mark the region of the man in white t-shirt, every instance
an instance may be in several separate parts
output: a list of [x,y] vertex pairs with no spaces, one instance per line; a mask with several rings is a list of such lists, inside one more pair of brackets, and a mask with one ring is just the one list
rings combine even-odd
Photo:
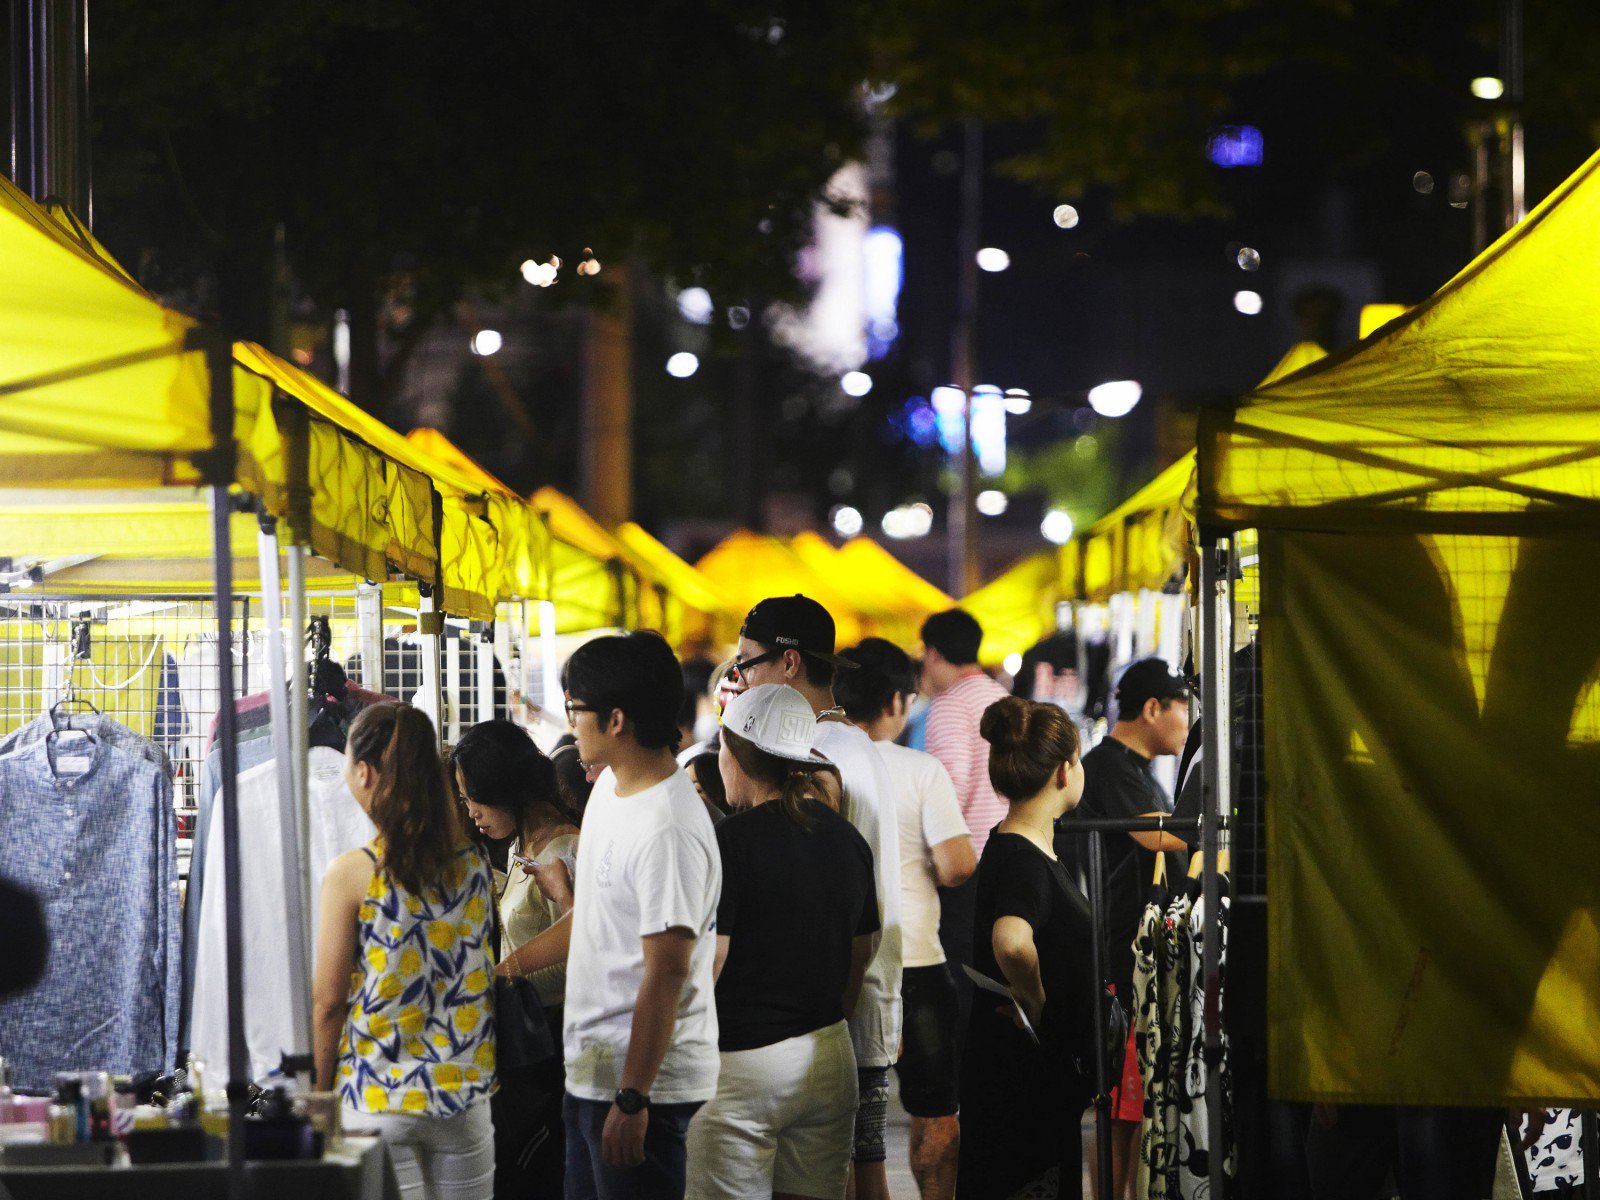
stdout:
[[549,948],[567,942],[565,1027],[567,1200],[681,1200],[685,1193],[686,1132],[693,1113],[716,1094],[719,1060],[713,973],[721,868],[713,827],[695,788],[672,756],[683,686],[680,666],[666,642],[651,632],[591,640],[573,654],[564,673],[568,714],[584,764],[604,767],[584,811],[572,917],[505,958],[501,974],[543,964]]
[[856,1056],[860,1097],[852,1162],[855,1200],[885,1200],[888,1195],[884,1134],[887,1117],[888,1069],[898,1056],[901,1032],[901,969],[900,856],[893,783],[886,764],[864,732],[850,723],[832,696],[836,668],[855,669],[853,663],[834,654],[835,628],[831,615],[814,600],[800,595],[765,599],[749,611],[742,628],[734,667],[743,688],[781,682],[797,689],[819,715],[814,748],[839,767],[843,785],[842,813],[865,838],[873,854],[875,881],[881,912],[881,936],[849,1023]]
[[843,654],[859,668],[839,675],[834,692],[850,719],[870,736],[895,781],[901,865],[903,941],[902,1001],[904,1034],[901,1054],[895,1065],[902,1105],[911,1117],[910,1166],[923,1200],[949,1200],[954,1197],[959,1146],[957,1090],[958,997],[939,938],[941,887],[958,887],[975,873],[978,858],[949,773],[935,757],[897,744],[918,688],[917,670],[904,650],[883,639],[869,637]]

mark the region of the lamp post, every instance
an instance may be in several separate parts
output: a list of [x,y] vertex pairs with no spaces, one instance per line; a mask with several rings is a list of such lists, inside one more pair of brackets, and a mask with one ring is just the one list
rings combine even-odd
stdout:
[[979,246],[983,171],[983,126],[973,118],[964,123],[960,223],[958,235],[958,272],[955,315],[952,332],[951,383],[963,396],[960,444],[957,453],[957,481],[947,509],[949,584],[951,593],[960,599],[978,587],[977,524],[975,517],[976,465],[971,442],[972,395],[976,382],[976,322],[978,279],[977,257]]

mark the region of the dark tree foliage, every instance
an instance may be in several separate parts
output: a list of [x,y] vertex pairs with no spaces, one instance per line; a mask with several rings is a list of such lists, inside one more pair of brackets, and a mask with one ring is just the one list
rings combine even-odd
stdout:
[[279,225],[292,278],[320,316],[348,308],[355,331],[354,386],[360,401],[380,410],[398,380],[409,347],[465,294],[516,286],[520,261],[555,254],[574,264],[585,250],[733,294],[781,295],[795,288],[791,267],[823,185],[862,138],[860,88],[870,64],[854,0],[783,3],[580,0],[515,5],[474,0],[285,0],[197,5],[181,0],[96,0],[92,13],[97,233],[157,290],[215,310],[242,336],[265,337],[271,325],[273,242]]

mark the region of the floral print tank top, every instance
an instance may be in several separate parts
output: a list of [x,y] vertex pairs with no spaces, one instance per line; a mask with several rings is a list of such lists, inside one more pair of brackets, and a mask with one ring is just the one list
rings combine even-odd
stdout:
[[359,911],[358,960],[351,975],[350,1012],[340,1044],[336,1086],[344,1104],[363,1112],[442,1116],[456,1115],[493,1089],[495,1071],[495,1050],[490,906],[493,902],[490,867],[479,847],[462,845],[440,886],[429,886],[419,896],[402,888],[382,866],[382,840],[375,840],[366,850],[377,866]]

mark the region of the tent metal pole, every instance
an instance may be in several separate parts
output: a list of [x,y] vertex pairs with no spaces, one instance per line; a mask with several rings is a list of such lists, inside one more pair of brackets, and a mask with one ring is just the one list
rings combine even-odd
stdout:
[[439,731],[443,740],[453,745],[460,740],[463,691],[463,676],[460,638],[446,635],[443,640],[444,659],[445,719]]
[[420,585],[418,626],[422,653],[422,708],[430,715],[441,742],[444,736],[442,720],[444,713],[441,691],[440,668],[440,637],[443,627],[443,618],[434,589]]
[[1218,852],[1221,846],[1219,819],[1229,782],[1231,750],[1231,704],[1227,667],[1231,656],[1230,557],[1228,535],[1214,529],[1200,531],[1200,558],[1203,727],[1203,791],[1201,845],[1204,856],[1202,886],[1207,928],[1203,948],[1204,1003],[1203,1013],[1207,1111],[1208,1165],[1210,1195],[1224,1196],[1227,1148],[1223,1143],[1222,1100],[1222,1049],[1219,930],[1221,926]]
[[495,635],[492,623],[489,628],[480,628],[475,637],[476,671],[476,701],[477,717],[479,721],[487,721],[500,716],[495,707],[494,675],[496,662],[496,648],[493,639]]
[[[281,861],[285,891],[285,917],[291,929],[299,928],[303,920],[304,897],[297,885],[301,864],[293,763],[294,756],[283,618],[283,603],[276,521],[264,519],[257,539],[262,603],[267,634],[268,685],[274,760],[278,786]],[[289,1048],[295,1056],[311,1054],[311,1029],[309,998],[309,969],[305,944],[292,936],[288,939],[288,976],[292,1027],[300,1044]]]
[[561,711],[565,695],[561,685],[557,646],[557,632],[558,614],[555,602],[547,600],[539,603],[538,608],[540,620],[540,643],[542,670],[543,696],[538,702],[555,717],[559,727],[565,729],[565,713]]
[[[306,549],[293,543],[287,547],[288,585],[288,616],[292,653],[290,659],[289,726],[293,773],[293,811],[297,868],[284,882],[290,898],[291,929],[300,929],[300,945],[294,953],[303,966],[308,963],[312,936],[313,885],[310,876],[309,783],[308,779],[309,729],[308,701],[310,684],[305,651],[305,633],[308,623],[305,572]],[[309,1013],[309,969],[307,965],[297,995],[304,991],[304,1002]],[[304,1054],[312,1053],[308,1035]],[[293,923],[297,903],[299,923]],[[309,1034],[309,1015],[306,1027]]]
[[1088,850],[1088,877],[1092,940],[1091,963],[1094,986],[1095,1132],[1098,1191],[1100,1200],[1113,1200],[1113,1178],[1109,1086],[1109,1066],[1102,1032],[1106,1027],[1106,964],[1103,957],[1105,916],[1104,909],[1104,852],[1101,832],[1095,831],[1087,834]]
[[388,694],[383,633],[383,584],[364,581],[357,586],[356,600],[361,669],[361,686],[381,694]]
[[217,742],[220,751],[222,839],[224,869],[225,977],[227,998],[229,1079],[228,1194],[235,1200],[244,1200],[244,1120],[248,1098],[250,1069],[245,1032],[242,931],[242,888],[238,818],[238,760],[232,637],[233,590],[230,487],[234,469],[234,407],[231,340],[218,331],[212,331],[206,345],[209,374],[213,447],[209,472],[214,561],[214,593],[217,634],[219,700]]

